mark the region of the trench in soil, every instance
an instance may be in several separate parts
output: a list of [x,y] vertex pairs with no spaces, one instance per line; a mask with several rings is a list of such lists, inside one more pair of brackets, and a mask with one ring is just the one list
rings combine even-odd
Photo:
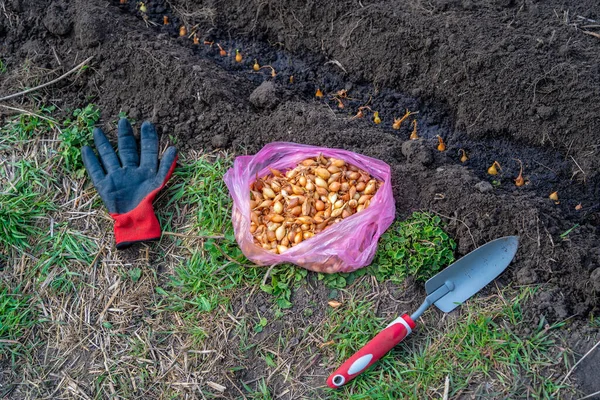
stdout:
[[[416,209],[431,210],[457,217],[449,221],[448,232],[459,244],[458,256],[498,236],[522,233],[523,240],[515,262],[495,283],[500,286],[510,283],[541,285],[540,293],[528,306],[529,320],[576,321],[574,329],[562,331],[566,338],[587,322],[585,318],[598,313],[598,298],[588,277],[600,258],[597,243],[599,229],[598,178],[589,178],[578,170],[568,148],[561,151],[534,145],[525,140],[515,140],[511,133],[499,131],[492,136],[475,138],[455,128],[454,107],[409,91],[405,93],[385,87],[378,87],[343,71],[343,67],[316,52],[296,54],[284,51],[281,44],[268,41],[266,35],[258,33],[247,40],[232,38],[224,28],[215,27],[201,34],[198,45],[194,45],[191,36],[179,37],[180,19],[164,0],[147,4],[146,18],[140,14],[137,2],[130,0],[124,6],[113,0],[109,11],[138,16],[140,31],[153,31],[160,39],[169,38],[175,51],[185,47],[192,51],[198,62],[207,60],[237,78],[229,82],[247,81],[255,88],[267,81],[274,81],[284,92],[282,116],[275,116],[277,124],[298,109],[285,107],[285,101],[312,105],[335,117],[316,127],[343,127],[348,132],[361,134],[359,140],[369,139],[370,133],[380,131],[386,134],[361,144],[346,138],[339,146],[349,149],[354,147],[390,163],[394,172],[394,194],[400,219]],[[410,138],[412,116],[397,130],[392,129],[392,119],[401,117],[406,109],[417,111],[418,133],[426,147],[432,151],[435,159],[429,166],[411,165],[400,152],[400,146]],[[243,131],[244,139],[252,142],[252,152],[271,139],[274,131],[258,132],[255,142],[252,135],[271,115],[250,108],[239,115],[253,119],[251,129]],[[321,304],[327,300],[327,290],[321,284],[307,295],[294,294],[294,312],[301,310],[311,301]],[[382,124],[374,125],[372,112],[361,119],[349,121],[365,103],[381,114]],[[271,298],[261,293],[251,306],[241,299],[233,304],[235,310],[253,306],[266,308]],[[335,142],[325,142],[326,135],[316,135],[313,129],[298,141],[338,147]],[[106,97],[100,100],[99,106],[109,108],[111,104],[135,100],[127,93],[116,100]],[[179,136],[183,146],[202,146],[209,142],[205,137],[196,142],[193,136]],[[478,180],[490,182],[495,189],[484,195],[472,186]],[[342,89],[347,90],[350,99],[344,100],[344,110],[330,96]],[[523,162],[526,185],[518,188],[513,183],[520,170],[517,159]],[[397,145],[387,152],[369,148],[386,135],[390,136],[383,145]],[[422,287],[412,284],[402,299],[423,295]],[[485,172],[494,160],[502,166],[499,176],[491,176]],[[255,57],[261,66],[271,65],[277,73],[273,78],[269,68],[253,71]],[[436,150],[438,134],[446,141],[447,150],[441,153]],[[239,49],[244,57],[240,64],[234,61],[234,49]],[[559,192],[559,205],[547,198],[554,190]],[[561,240],[560,233],[577,226],[567,240]],[[461,164],[459,149],[466,150],[469,160]],[[166,114],[183,112],[180,106],[168,107]],[[464,180],[463,170],[475,175],[476,181]],[[251,380],[261,372],[239,372]],[[178,119],[170,115],[161,121],[164,126]],[[325,93],[323,100],[314,98],[318,87]],[[298,315],[298,326],[313,322]],[[229,53],[225,58],[220,55],[217,42]],[[446,195],[446,200],[435,202],[437,193]],[[473,125],[482,122],[478,115],[472,115]],[[108,89],[119,80],[106,80]],[[170,21],[169,25],[162,25],[165,14]],[[133,82],[140,77],[132,75],[127,77]],[[100,50],[114,50],[108,44]],[[580,211],[575,209],[580,202],[584,208]],[[522,279],[522,270],[531,275]],[[589,366],[588,371],[594,371],[596,363]],[[214,42],[213,46],[205,45],[204,41]],[[188,64],[195,59],[183,58]],[[188,25],[188,36],[194,31]],[[236,150],[239,141],[230,147]],[[398,304],[387,304],[391,309]]]
[[[310,54],[301,59],[281,49],[281,43],[268,43],[256,40],[246,41],[232,38],[219,28],[215,28],[198,36],[199,44],[193,44],[194,29],[187,30],[184,45],[190,46],[199,59],[210,60],[226,71],[240,76],[258,86],[266,80],[272,80],[286,90],[291,99],[309,101],[323,101],[339,119],[353,119],[361,106],[368,105],[372,111],[365,110],[365,116],[356,122],[373,125],[373,112],[378,111],[382,121],[379,127],[403,141],[407,139],[412,131],[412,121],[417,119],[418,136],[428,142],[433,149],[437,148],[439,134],[446,143],[445,155],[456,164],[461,164],[461,150],[465,150],[468,160],[462,164],[468,168],[480,179],[492,183],[499,194],[512,194],[519,196],[547,198],[552,192],[559,192],[559,202],[554,203],[566,220],[573,225],[588,222],[599,228],[597,212],[600,208],[600,203],[594,201],[597,195],[597,185],[588,184],[584,173],[574,168],[575,159],[558,151],[531,145],[526,142],[502,136],[473,140],[463,132],[453,130],[453,121],[444,104],[429,103],[425,104],[405,93],[400,93],[385,87],[375,87],[370,83],[354,79],[343,71],[343,66],[322,56]],[[125,4],[113,1],[122,11],[135,14],[144,23],[159,33],[168,34],[175,42],[180,36],[181,19],[170,8],[166,2],[154,1],[147,5],[146,13],[140,13],[138,3],[130,1]],[[401,118],[406,110],[419,112],[408,117],[401,125],[399,130],[393,129],[393,118]],[[523,174],[526,184],[518,189],[513,182],[520,172],[520,161],[523,166]],[[343,98],[344,109],[338,106],[339,102],[332,97],[341,89],[347,91],[347,98]],[[494,177],[486,173],[488,169],[495,160],[500,164],[499,174]],[[235,62],[236,48],[243,56],[242,62]],[[318,88],[325,94],[321,100],[314,96]],[[575,207],[582,203],[586,203],[585,211],[581,212]],[[256,60],[262,68],[258,71],[252,70]],[[226,56],[221,55],[219,46],[227,52]],[[265,66],[272,66],[277,76],[271,76],[273,70]],[[163,24],[165,15],[168,19],[168,25]]]

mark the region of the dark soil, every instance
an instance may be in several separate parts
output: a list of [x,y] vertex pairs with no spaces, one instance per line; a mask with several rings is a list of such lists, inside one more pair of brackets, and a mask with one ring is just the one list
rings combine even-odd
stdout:
[[[271,141],[287,141],[344,148],[382,159],[391,165],[398,216],[404,218],[415,210],[429,210],[446,217],[449,233],[458,241],[458,257],[495,238],[515,234],[522,237],[519,252],[500,283],[543,284],[530,310],[553,322],[569,319],[585,324],[586,319],[599,313],[600,223],[600,175],[597,163],[600,141],[600,39],[583,31],[599,32],[600,8],[595,0],[539,2],[524,0],[415,2],[286,2],[210,1],[200,5],[187,0],[148,1],[146,16],[140,13],[135,2],[72,0],[5,1],[0,9],[0,54],[9,72],[0,75],[0,97],[49,80],[93,54],[92,69],[33,94],[30,99],[67,110],[93,102],[102,109],[105,128],[122,110],[135,120],[151,119],[163,134],[176,136],[180,147],[210,150],[217,148],[253,153]],[[419,140],[405,145],[411,130],[409,120],[398,130],[392,129],[392,118],[402,116],[405,109],[417,111]],[[383,123],[374,125],[371,113],[362,119],[351,119],[359,106],[367,103],[382,116]],[[181,24],[196,26],[200,44],[177,34]],[[229,52],[240,49],[244,61],[236,63],[232,56],[220,57],[217,42]],[[342,88],[349,92],[342,110],[330,96]],[[519,171],[519,159],[523,164],[526,186],[516,187],[513,182]],[[271,64],[277,73],[273,79],[269,69],[252,71],[255,57],[261,65]],[[485,172],[495,159],[503,168],[495,178]],[[600,389],[596,380],[581,378],[587,392]],[[447,151],[436,151],[437,134],[445,138]],[[590,358],[586,371],[600,369],[597,358]],[[465,149],[470,160],[461,164],[459,149]],[[560,203],[547,198],[552,191],[558,191]],[[320,101],[313,96],[318,87],[326,94]],[[171,20],[167,27],[162,24],[164,14]]]

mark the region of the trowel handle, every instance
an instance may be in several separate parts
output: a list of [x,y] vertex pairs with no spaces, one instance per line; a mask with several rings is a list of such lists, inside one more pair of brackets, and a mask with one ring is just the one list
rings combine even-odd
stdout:
[[334,373],[330,375],[327,381],[328,386],[332,388],[338,388],[344,385],[364,371],[386,354],[412,332],[415,327],[415,322],[411,319],[409,315],[405,314],[393,321],[385,328],[337,369]]

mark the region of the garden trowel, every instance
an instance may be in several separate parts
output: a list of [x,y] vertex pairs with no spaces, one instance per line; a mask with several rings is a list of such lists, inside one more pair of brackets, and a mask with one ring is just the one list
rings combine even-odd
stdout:
[[428,280],[425,284],[427,297],[420,307],[411,315],[405,314],[397,318],[350,358],[332,374],[328,377],[327,384],[332,388],[338,388],[349,382],[376,362],[413,331],[416,325],[415,321],[433,304],[444,312],[449,312],[478,292],[506,269],[515,255],[518,247],[518,236],[509,236],[494,240],[478,248],[446,268]]

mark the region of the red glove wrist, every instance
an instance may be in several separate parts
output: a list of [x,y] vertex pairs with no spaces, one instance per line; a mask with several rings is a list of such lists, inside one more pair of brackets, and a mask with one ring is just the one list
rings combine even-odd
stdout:
[[161,228],[158,220],[154,212],[152,203],[160,190],[164,187],[171,176],[176,166],[176,156],[161,186],[151,192],[132,210],[123,214],[110,214],[115,221],[114,230],[116,245],[117,249],[122,249],[127,247],[136,242],[143,241],[158,240],[161,236]]
[[124,214],[110,214],[115,221],[114,228],[116,247],[120,249],[127,247],[135,242],[153,240],[159,239],[161,235],[161,229],[153,208],[152,203],[155,195],[145,197],[140,204],[132,210]]

